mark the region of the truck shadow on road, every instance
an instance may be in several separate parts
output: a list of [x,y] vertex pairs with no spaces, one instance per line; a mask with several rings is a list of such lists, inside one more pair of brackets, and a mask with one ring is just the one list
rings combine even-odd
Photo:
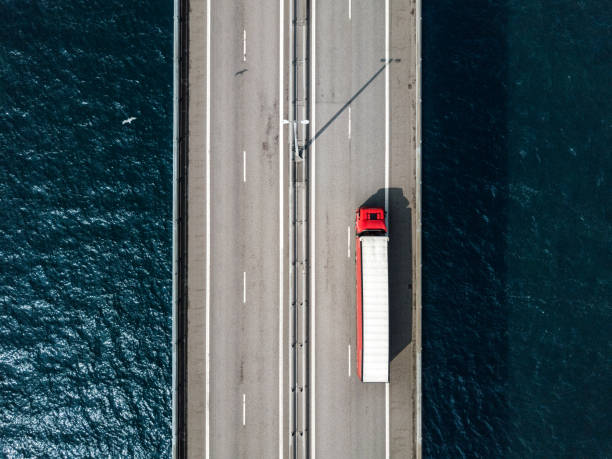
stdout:
[[[388,262],[389,274],[389,306],[390,360],[392,360],[406,348],[412,339],[412,306],[413,300],[412,277],[412,210],[408,199],[401,188],[388,188],[389,199],[388,220],[389,244]],[[385,189],[381,188],[361,205],[369,207],[385,207]]]

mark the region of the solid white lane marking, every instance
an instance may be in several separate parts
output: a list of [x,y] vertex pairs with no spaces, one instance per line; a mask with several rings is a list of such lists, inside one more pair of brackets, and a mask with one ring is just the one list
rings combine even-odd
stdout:
[[390,124],[389,105],[389,94],[390,90],[389,85],[389,0],[385,0],[385,206],[386,222],[388,230],[389,216],[388,218],[389,204],[389,141],[390,129],[389,122]]
[[242,425],[245,426],[246,424],[246,394],[243,394],[242,397],[242,410],[243,414],[242,419]]
[[348,0],[348,14],[349,20],[351,19],[352,7],[352,0]]
[[246,31],[247,30],[243,29],[243,61],[246,62]]
[[390,459],[390,436],[389,427],[390,423],[389,420],[390,415],[389,398],[390,400],[389,393],[389,383],[385,383],[385,424],[386,428],[385,431],[385,455],[386,459]]
[[210,194],[211,190],[210,175],[210,127],[211,123],[210,116],[210,97],[211,41],[211,0],[207,0],[207,10],[206,71],[206,284],[205,307],[206,324],[205,331],[205,346],[206,346],[205,359],[205,458],[210,459],[210,293],[211,289],[210,270],[210,248],[211,244],[210,229]]
[[349,105],[348,110],[348,139],[351,139],[351,108]]
[[284,455],[284,422],[283,399],[283,369],[284,349],[283,342],[284,338],[283,327],[284,277],[284,262],[283,264],[284,244],[283,236],[284,230],[283,214],[284,202],[284,188],[283,184],[284,160],[284,142],[283,138],[284,128],[283,124],[284,114],[283,93],[284,85],[284,0],[279,0],[279,99],[279,141],[278,145],[279,155],[279,306],[279,333],[278,352],[279,356],[278,367],[278,390],[279,394],[278,403],[279,429],[278,433],[279,437],[279,459],[282,459]]
[[[310,450],[312,459],[316,459],[316,355],[316,299],[315,295],[316,283],[316,266],[315,261],[316,233],[315,229],[316,191],[316,141],[313,137],[312,143],[309,149],[310,154],[311,168],[310,194],[312,198],[310,212],[310,221],[312,226],[311,237],[310,256],[312,261],[310,293],[309,296],[311,306],[310,311],[310,340],[312,347],[310,367],[310,375],[311,379],[310,406],[311,421],[310,432]],[[316,133],[316,105],[315,100],[316,76],[316,6],[317,0],[312,0],[312,12],[311,34],[312,38],[311,55],[311,95],[310,100],[312,104],[311,116],[310,120],[312,127],[312,133]]]
[[350,226],[348,226],[347,229],[347,257],[350,258],[351,254],[350,247],[351,239],[350,230]]
[[348,348],[348,375],[350,378],[351,374],[351,346],[349,343]]
[[243,151],[243,182],[246,182],[246,151]]
[[246,272],[243,272],[243,303],[246,303]]

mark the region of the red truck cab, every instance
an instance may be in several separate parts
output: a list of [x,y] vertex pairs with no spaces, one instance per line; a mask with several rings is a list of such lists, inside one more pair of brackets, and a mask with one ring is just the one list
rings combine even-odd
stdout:
[[380,208],[359,208],[356,213],[356,232],[358,236],[367,231],[380,232],[386,233],[387,232],[384,209]]

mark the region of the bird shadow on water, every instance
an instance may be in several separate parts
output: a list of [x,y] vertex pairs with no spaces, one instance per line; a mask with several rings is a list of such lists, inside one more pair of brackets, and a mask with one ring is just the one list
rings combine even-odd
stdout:
[[507,122],[508,93],[505,84],[508,67],[507,30],[508,9],[506,1],[482,0],[459,4],[451,0],[423,3],[422,113],[423,117],[423,220],[423,454],[428,457],[505,457],[510,452],[508,385],[508,328],[509,306],[505,296],[507,276],[504,260],[506,249],[508,177]]
[[[412,226],[411,222],[412,212],[408,201],[401,188],[388,188],[389,203],[388,212],[388,224],[389,244],[388,259],[389,281],[389,332],[390,360],[394,359],[412,340]],[[379,189],[376,193],[367,199],[360,207],[385,207],[385,189]]]

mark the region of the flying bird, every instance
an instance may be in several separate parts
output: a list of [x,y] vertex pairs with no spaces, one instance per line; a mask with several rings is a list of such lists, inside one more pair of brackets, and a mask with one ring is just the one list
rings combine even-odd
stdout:
[[131,122],[137,119],[136,117],[129,117],[129,118],[122,121],[122,125],[129,124],[133,123]]

